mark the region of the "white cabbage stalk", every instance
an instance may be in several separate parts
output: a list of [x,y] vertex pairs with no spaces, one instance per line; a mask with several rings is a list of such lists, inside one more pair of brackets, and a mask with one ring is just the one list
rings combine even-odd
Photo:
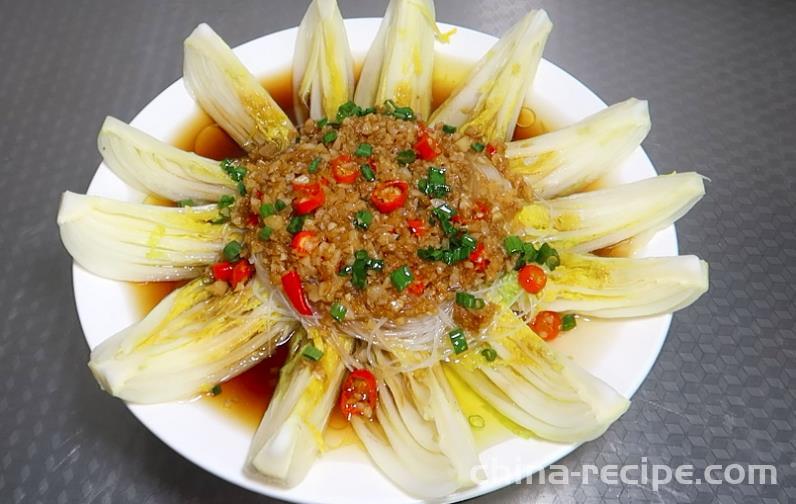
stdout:
[[559,195],[572,193],[584,188],[616,167],[640,145],[650,129],[650,120],[647,102],[632,98],[608,108],[568,127],[528,139],[508,143],[505,154],[508,159],[510,168],[514,173],[523,175],[539,198],[551,198]]
[[293,93],[294,110],[299,124],[303,123],[308,117],[317,120],[325,117],[334,118],[340,105],[349,101],[353,97],[354,83],[354,62],[349,45],[343,20],[336,0],[312,0],[299,27],[293,59]]
[[[290,357],[281,370],[279,382],[266,412],[254,436],[247,461],[248,467],[268,480],[290,488],[301,482],[317,457],[324,450],[323,433],[329,416],[335,404],[346,368],[340,354],[321,328],[311,328],[293,336],[291,342]],[[307,344],[311,344],[324,353],[318,361],[313,361],[301,354]],[[353,341],[347,337],[341,345],[341,351],[350,352]]]
[[200,274],[206,266],[218,260],[224,246],[233,239],[239,238],[240,231],[227,224],[211,224],[220,217],[217,205],[178,208],[117,201],[110,199],[67,192],[63,196],[57,219],[63,243],[76,262],[90,272],[108,279],[130,281],[161,281],[191,278]]
[[600,318],[622,318],[650,316],[673,312],[691,304],[708,289],[708,264],[695,256],[683,256],[648,258],[608,258],[586,255],[562,253],[560,266],[548,274],[548,281],[541,298],[541,309],[562,312],[570,312]]
[[424,422],[418,411],[407,424],[408,415],[405,410],[403,416],[391,390],[383,383],[379,388],[379,402],[376,414],[377,421],[368,420],[356,415],[351,418],[352,427],[374,462],[385,474],[391,480],[404,491],[413,496],[425,499],[435,499],[451,494],[462,486],[457,473],[457,468],[452,465],[450,458],[437,449],[428,449],[423,445],[434,444],[428,437],[415,437],[418,430],[431,428],[426,425],[409,427],[414,422]]
[[387,8],[375,39],[366,55],[353,99],[360,107],[381,106],[388,99],[394,100],[398,106],[410,106],[419,118],[428,118],[431,107],[433,58],[435,34],[439,34],[435,19],[435,8],[432,0],[391,0]]
[[92,351],[89,366],[104,390],[126,401],[138,403],[156,403],[189,399],[210,391],[215,385],[241,373],[271,353],[275,345],[296,329],[289,312],[272,298],[268,290],[258,280],[250,280],[244,287],[221,296],[213,294],[201,279],[196,279],[168,295],[142,320],[103,342]]
[[183,70],[186,87],[202,108],[242,147],[249,152],[267,156],[276,154],[291,144],[296,131],[288,118],[269,94],[239,60],[225,42],[207,24],[200,24],[184,42],[184,66]]
[[188,200],[216,202],[222,195],[233,195],[236,191],[236,184],[220,167],[218,162],[177,148],[161,141],[115,118],[109,116],[105,120],[98,136],[98,148],[107,166],[128,185],[144,193],[151,193],[173,201]]
[[498,354],[498,359],[489,363],[476,351],[471,351],[458,362],[446,364],[458,375],[485,401],[507,418],[547,440],[565,443],[584,442],[600,436],[620,416],[628,409],[629,402],[606,383],[588,373],[568,358],[558,353],[531,330],[524,321],[507,308],[501,306],[490,329],[489,342]]
[[604,189],[576,194],[547,201],[541,200],[525,207],[514,217],[520,235],[537,242],[547,242],[552,246],[574,252],[587,252],[609,246],[643,233],[653,233],[668,226],[687,213],[704,195],[704,181],[701,175],[694,173],[680,173],[661,176]]
[[[384,373],[379,394],[381,403],[386,404],[384,414],[392,415],[389,425],[384,428],[388,435],[394,424],[400,424],[400,429],[394,432],[405,432],[411,435],[419,453],[441,454],[446,457],[448,467],[441,475],[453,475],[458,488],[473,485],[479,463],[478,453],[471,430],[439,363],[435,363],[429,367],[406,373]],[[399,485],[403,485],[404,468],[396,472],[389,458],[380,460],[373,456],[377,463],[388,477],[393,478]],[[434,497],[433,490],[414,491],[410,488],[405,488],[408,492],[425,497]],[[376,358],[379,371],[386,368],[381,357],[383,353],[378,353]],[[399,457],[400,447],[392,446],[393,455]],[[414,465],[414,460],[406,460],[405,465]],[[367,448],[369,436],[365,436],[364,442]],[[390,408],[397,410],[398,417],[394,415]]]
[[552,29],[552,24],[544,10],[533,10],[525,16],[504,35],[476,65],[472,71],[431,116],[429,123],[444,123],[464,128],[472,127],[489,140],[511,141],[518,116],[534,79],[547,38]]

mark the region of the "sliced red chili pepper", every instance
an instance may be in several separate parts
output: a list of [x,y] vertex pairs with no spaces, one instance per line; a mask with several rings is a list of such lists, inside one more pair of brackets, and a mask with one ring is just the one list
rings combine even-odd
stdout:
[[381,213],[389,213],[403,206],[407,199],[409,190],[409,184],[402,180],[390,180],[392,181],[379,182],[371,194],[371,202]]
[[562,324],[562,320],[560,314],[554,311],[540,311],[529,325],[534,332],[540,337],[545,340],[550,340],[555,338],[561,330]]
[[358,166],[352,160],[351,156],[345,154],[337,156],[329,162],[333,176],[336,182],[348,184],[354,182],[359,174]]
[[342,413],[349,419],[354,415],[358,415],[370,419],[375,415],[378,402],[378,392],[376,379],[372,372],[366,369],[356,369],[347,376],[341,388],[339,403],[339,407]]
[[484,247],[483,243],[479,242],[469,256],[469,260],[473,263],[476,271],[481,272],[485,271],[490,262],[490,260],[484,256]]
[[450,221],[456,224],[464,224],[467,222],[466,221],[462,215],[457,213],[457,214],[450,218]]
[[230,281],[230,285],[233,289],[240,283],[244,283],[252,276],[254,269],[252,265],[245,259],[241,259],[233,265]]
[[423,236],[427,230],[426,223],[421,219],[408,219],[407,222],[408,227],[411,233],[419,237]]
[[488,156],[491,156],[496,153],[497,149],[496,148],[493,144],[489,143],[485,146],[485,151]]
[[313,312],[306,297],[300,277],[296,271],[292,270],[283,275],[281,278],[282,287],[286,295],[297,312],[307,316],[312,315]]
[[293,199],[292,204],[294,211],[297,215],[303,215],[311,213],[321,206],[325,201],[325,194],[319,183],[315,182],[306,184],[293,184],[293,189],[299,194]]
[[477,200],[475,203],[475,209],[474,213],[472,217],[475,220],[491,220],[491,208],[489,204],[481,200]]
[[304,256],[308,255],[315,245],[316,232],[312,231],[300,231],[294,235],[291,241],[291,247],[296,254],[300,256]]
[[211,267],[213,276],[215,280],[219,280],[227,282],[230,280],[233,269],[233,265],[229,262],[224,261],[213,264]]
[[430,161],[437,157],[437,145],[435,139],[429,135],[425,129],[421,129],[418,136],[418,139],[414,145],[414,149],[418,158]]
[[529,264],[520,269],[518,276],[518,282],[523,289],[532,294],[535,294],[541,291],[545,286],[547,278],[545,272],[539,267],[533,264]]
[[407,289],[410,293],[416,296],[422,295],[426,287],[425,282],[419,279],[418,279],[409,284]]
[[258,215],[250,212],[246,218],[246,224],[251,227],[255,227],[259,226],[260,221]]

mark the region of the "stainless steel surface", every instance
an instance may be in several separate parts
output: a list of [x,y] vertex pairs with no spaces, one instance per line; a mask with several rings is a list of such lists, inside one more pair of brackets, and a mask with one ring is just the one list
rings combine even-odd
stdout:
[[[515,485],[481,498],[478,502],[794,502],[796,493],[794,482],[796,361],[794,289],[796,277],[796,3],[784,1],[579,0],[530,2],[437,0],[438,19],[498,35],[531,6],[546,7],[556,25],[545,56],[579,78],[608,103],[636,95],[651,100],[654,130],[644,145],[659,171],[696,170],[711,178],[707,196],[678,226],[682,253],[698,254],[712,264],[711,292],[676,316],[659,360],[634,399],[630,410],[600,439],[582,446],[562,461],[567,466],[639,463],[644,456],[650,464],[694,464],[696,472],[711,464],[774,464],[778,471],[778,485],[664,485],[655,492],[650,484],[610,485],[573,478],[569,485]],[[0,168],[2,188],[0,304],[0,502],[87,503],[163,503],[268,502],[266,498],[228,484],[184,460],[147,431],[120,402],[100,392],[85,365],[88,355],[72,300],[70,261],[58,238],[54,217],[62,190],[84,191],[99,161],[94,138],[106,113],[128,120],[181,73],[182,40],[198,22],[207,21],[232,45],[299,23],[305,1],[156,1],[84,0],[58,1],[0,1]],[[341,1],[346,17],[380,16],[386,2]]]

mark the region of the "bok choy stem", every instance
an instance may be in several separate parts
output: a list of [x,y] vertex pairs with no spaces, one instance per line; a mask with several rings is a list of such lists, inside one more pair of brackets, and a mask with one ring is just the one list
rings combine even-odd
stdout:
[[144,193],[151,193],[173,201],[187,200],[215,202],[223,195],[231,195],[236,193],[236,183],[221,170],[218,162],[171,146],[113,117],[107,117],[101,129],[98,139],[98,148],[107,166],[128,185]]
[[335,0],[312,0],[299,27],[293,62],[293,97],[295,114],[300,125],[309,117],[316,120],[325,117],[334,118],[339,107],[353,98],[354,84],[354,64],[342,16]]
[[240,231],[227,224],[212,224],[220,218],[218,205],[176,208],[124,202],[98,197],[64,192],[57,219],[63,243],[76,262],[90,272],[109,279],[131,281],[157,281],[176,280],[195,277],[208,265],[218,260],[224,246],[231,240],[239,237]]
[[174,291],[161,301],[144,319],[104,341],[92,351],[89,366],[103,389],[127,402],[154,403],[189,399],[210,391],[217,384],[239,374],[269,355],[277,342],[291,334],[296,327],[289,312],[275,302],[266,288],[257,280],[250,281],[243,287],[220,296],[214,295],[200,278]]
[[296,133],[289,119],[269,94],[239,60],[225,42],[207,24],[200,24],[184,42],[184,78],[187,89],[205,111],[242,147],[248,152],[268,156],[276,154],[291,144]]

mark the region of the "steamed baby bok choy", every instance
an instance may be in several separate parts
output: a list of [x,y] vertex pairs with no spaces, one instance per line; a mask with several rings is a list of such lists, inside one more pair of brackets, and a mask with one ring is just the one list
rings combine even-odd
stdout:
[[107,166],[128,185],[144,193],[151,193],[173,201],[189,200],[215,202],[223,195],[231,195],[237,192],[236,184],[220,167],[218,162],[180,149],[160,141],[149,135],[113,117],[106,117],[98,137],[98,148]]
[[354,88],[354,62],[349,45],[345,28],[336,0],[312,0],[299,27],[293,62],[293,98],[295,114],[300,125],[309,117],[316,120],[324,117],[333,118],[341,105],[351,100]]
[[200,279],[196,279],[168,295],[141,321],[109,338],[92,351],[89,367],[104,390],[124,400],[139,403],[154,403],[189,399],[212,390],[217,384],[244,371],[271,353],[273,347],[296,328],[288,312],[276,302],[267,289],[257,280],[251,280],[241,288],[218,295]]
[[506,307],[500,307],[488,340],[498,357],[489,362],[475,348],[458,362],[445,364],[458,375],[486,402],[507,418],[543,438],[551,441],[573,443],[588,441],[601,435],[625,411],[630,403],[610,386],[587,372],[549,346],[527,326],[525,322]]
[[267,156],[278,153],[289,145],[295,136],[295,129],[288,118],[269,94],[239,60],[225,42],[207,24],[200,24],[184,42],[184,76],[186,87],[202,108],[242,147],[249,152]]
[[217,205],[176,208],[124,202],[98,197],[64,192],[57,219],[63,243],[76,262],[90,272],[109,279],[131,281],[155,281],[176,280],[195,277],[208,265],[217,261],[225,245],[239,236],[239,231],[227,224],[213,224],[223,219]]
[[639,146],[650,130],[650,120],[647,102],[632,98],[608,108],[568,127],[528,139],[508,143],[505,154],[509,162],[510,171],[524,176],[539,198],[549,198],[578,191],[584,188],[617,166]]
[[[323,448],[323,432],[338,395],[339,388],[345,372],[345,366],[337,347],[331,343],[324,329],[319,327],[300,330],[291,340],[290,357],[281,370],[278,384],[267,410],[254,436],[248,457],[249,467],[270,481],[287,486],[294,486],[302,480]],[[346,337],[340,346],[339,351],[350,353],[353,341]]]
[[409,107],[421,118],[428,118],[431,109],[433,60],[435,35],[440,36],[435,20],[435,8],[432,0],[391,0],[388,6],[377,34],[365,58],[354,96],[355,103],[361,107],[381,106],[386,100],[393,100],[398,107]]
[[548,281],[540,301],[541,309],[562,312],[571,312],[599,318],[623,318],[652,316],[676,311],[690,305],[708,289],[708,264],[694,256],[682,256],[647,258],[607,258],[580,254],[562,253],[560,257],[561,264],[549,274]]
[[665,175],[605,189],[576,194],[546,201],[538,201],[523,208],[515,217],[515,224],[520,234],[531,241],[546,242],[552,246],[574,252],[586,252],[609,246],[643,233],[652,233],[669,225],[684,215],[704,194],[704,181],[701,175],[694,173]]
[[536,10],[529,13],[505,34],[477,64],[471,72],[434,113],[430,119],[429,123],[443,123],[464,128],[473,127],[488,140],[511,140],[519,114],[533,81],[548,36],[553,26],[544,10]]
[[376,421],[370,421],[359,416],[352,416],[351,420],[354,430],[375,463],[388,477],[405,491],[413,496],[430,499],[442,497],[460,488],[473,485],[479,470],[478,454],[471,431],[440,365],[435,365],[411,372],[384,376],[378,392],[379,404],[376,413]]

